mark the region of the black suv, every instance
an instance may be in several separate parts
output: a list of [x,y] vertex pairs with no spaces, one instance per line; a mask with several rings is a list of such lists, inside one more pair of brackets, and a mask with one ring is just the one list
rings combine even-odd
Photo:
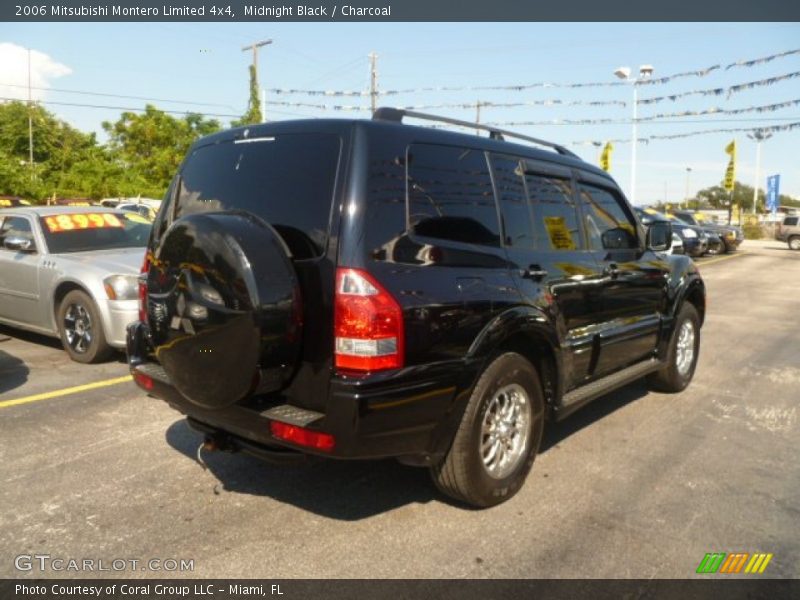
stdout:
[[672,213],[677,218],[691,225],[701,228],[706,231],[708,235],[716,235],[722,240],[722,252],[727,253],[735,251],[744,240],[743,230],[739,227],[728,225],[720,225],[706,217],[700,212],[684,211],[679,210]]
[[[658,390],[678,393],[693,378],[705,308],[705,287],[691,259],[660,253],[671,246],[671,224],[656,221],[646,232],[612,178],[559,145],[487,127],[487,137],[403,124],[403,118],[436,120],[476,128],[473,124],[393,109],[379,109],[372,120],[303,120],[233,129],[199,140],[190,150],[157,215],[140,280],[141,318],[129,327],[127,345],[130,368],[137,385],[187,415],[192,426],[206,434],[205,447],[244,451],[271,460],[294,460],[303,453],[338,458],[396,458],[406,464],[428,467],[437,486],[446,494],[478,507],[508,500],[521,487],[538,451],[546,420],[562,418],[589,401],[643,376]],[[512,137],[549,148],[507,142]]]

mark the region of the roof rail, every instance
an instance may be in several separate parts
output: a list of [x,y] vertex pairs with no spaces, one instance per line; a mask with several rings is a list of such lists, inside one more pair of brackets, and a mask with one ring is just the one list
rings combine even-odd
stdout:
[[406,117],[445,123],[460,126],[467,128],[488,131],[491,139],[504,140],[508,136],[551,148],[562,155],[580,159],[576,154],[562,146],[545,140],[482,124],[444,117],[402,109],[387,107],[380,107],[373,112],[373,120],[379,120],[401,122]]

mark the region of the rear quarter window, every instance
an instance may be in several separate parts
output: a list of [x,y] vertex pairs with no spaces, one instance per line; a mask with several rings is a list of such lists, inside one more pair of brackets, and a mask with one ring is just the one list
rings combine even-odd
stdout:
[[461,147],[426,144],[413,144],[409,147],[407,156],[408,222],[409,230],[417,235],[439,239],[490,246],[500,246],[500,229],[492,182],[485,154],[479,150]]
[[175,219],[195,213],[240,210],[255,214],[273,226],[284,239],[296,259],[313,258],[323,255],[327,242],[335,184],[342,142],[338,135],[319,133],[294,133],[211,144],[196,149],[187,160],[180,174],[175,204]]
[[800,219],[800,218],[796,217],[787,217],[784,221],[783,225],[788,226],[797,226]]

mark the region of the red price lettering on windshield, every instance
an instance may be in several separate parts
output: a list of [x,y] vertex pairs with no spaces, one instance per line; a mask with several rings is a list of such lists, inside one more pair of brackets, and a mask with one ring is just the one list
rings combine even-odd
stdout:
[[45,218],[45,223],[48,229],[52,233],[57,233],[67,231],[87,229],[106,228],[122,228],[123,224],[116,214],[109,213],[76,213],[72,214],[65,214],[54,216],[49,216]]

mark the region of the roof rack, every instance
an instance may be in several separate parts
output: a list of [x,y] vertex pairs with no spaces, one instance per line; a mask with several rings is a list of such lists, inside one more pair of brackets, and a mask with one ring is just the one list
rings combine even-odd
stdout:
[[507,137],[516,138],[551,148],[562,155],[576,158],[580,158],[573,152],[560,145],[537,138],[498,128],[471,122],[402,109],[387,107],[380,107],[373,112],[373,120],[379,120],[401,122],[406,117],[445,123],[473,129],[488,131],[491,139],[503,140]]

